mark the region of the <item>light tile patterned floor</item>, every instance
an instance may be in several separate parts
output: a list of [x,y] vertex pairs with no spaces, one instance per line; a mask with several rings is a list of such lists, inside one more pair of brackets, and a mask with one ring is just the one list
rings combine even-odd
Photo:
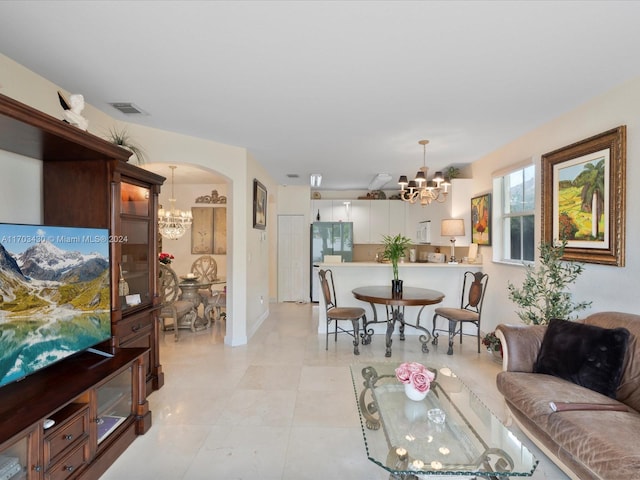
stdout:
[[[170,333],[161,339],[161,361],[165,374],[165,386],[148,397],[153,417],[153,425],[149,432],[135,441],[103,476],[101,480],[320,480],[329,479],[352,480],[387,480],[390,475],[367,459],[349,369],[351,362],[384,361],[384,337],[375,336],[371,345],[360,347],[360,357],[353,357],[350,338],[343,335],[325,351],[325,337],[317,333],[318,307],[310,304],[270,304],[270,315],[247,346],[231,348],[223,344],[223,326],[218,323],[210,330],[196,333],[181,331],[180,341],[176,343]],[[449,365],[498,417],[505,418],[502,399],[495,386],[495,377],[501,368],[487,352],[477,353],[473,337],[466,337],[462,346],[456,345],[453,356],[446,356],[446,346],[433,347],[428,355],[421,352],[417,337],[407,336],[406,342],[394,340],[392,361],[417,360],[428,364],[429,359]],[[562,480],[568,478],[515,428],[515,432],[541,461],[532,479]]]

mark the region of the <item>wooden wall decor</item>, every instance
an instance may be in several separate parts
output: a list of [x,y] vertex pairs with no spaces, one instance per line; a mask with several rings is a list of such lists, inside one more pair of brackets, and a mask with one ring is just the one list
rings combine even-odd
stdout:
[[208,207],[191,207],[193,217],[191,241],[191,253],[196,255],[213,254],[226,254],[226,207],[220,207],[216,208]]

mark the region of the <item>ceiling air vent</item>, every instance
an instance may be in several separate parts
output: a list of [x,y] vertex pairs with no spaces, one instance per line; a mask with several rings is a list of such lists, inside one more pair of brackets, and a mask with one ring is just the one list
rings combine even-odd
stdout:
[[113,103],[108,103],[122,113],[126,115],[148,115],[148,113],[144,111],[134,104],[126,102],[117,102]]
[[299,178],[299,174],[294,174],[290,173],[285,175],[289,178]]

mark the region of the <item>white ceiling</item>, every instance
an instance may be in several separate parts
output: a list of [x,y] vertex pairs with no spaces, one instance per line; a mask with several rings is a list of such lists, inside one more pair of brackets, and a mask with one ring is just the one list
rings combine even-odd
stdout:
[[[322,189],[365,189],[376,173],[389,172],[395,180],[401,173],[412,175],[422,163],[421,139],[430,139],[426,159],[431,172],[452,165],[465,166],[520,135],[640,73],[640,2],[590,1],[258,1],[5,1],[0,2],[0,52],[73,93],[83,93],[87,102],[118,119],[246,147],[280,184],[307,185],[311,173],[323,173]],[[126,117],[109,106],[108,102],[132,102],[150,115]]]

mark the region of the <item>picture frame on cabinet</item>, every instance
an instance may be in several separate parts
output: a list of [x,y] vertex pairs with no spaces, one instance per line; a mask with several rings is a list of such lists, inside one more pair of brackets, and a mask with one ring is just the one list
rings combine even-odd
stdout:
[[254,179],[253,192],[253,228],[264,230],[266,229],[267,209],[267,189],[263,184],[256,179]]
[[625,266],[625,236],[626,160],[626,125],[615,128],[543,155],[542,160],[542,216],[542,242],[549,243],[567,240],[562,260],[618,266]]
[[477,245],[490,246],[492,245],[491,202],[491,194],[489,193],[471,198],[471,215],[472,243],[476,243]]

